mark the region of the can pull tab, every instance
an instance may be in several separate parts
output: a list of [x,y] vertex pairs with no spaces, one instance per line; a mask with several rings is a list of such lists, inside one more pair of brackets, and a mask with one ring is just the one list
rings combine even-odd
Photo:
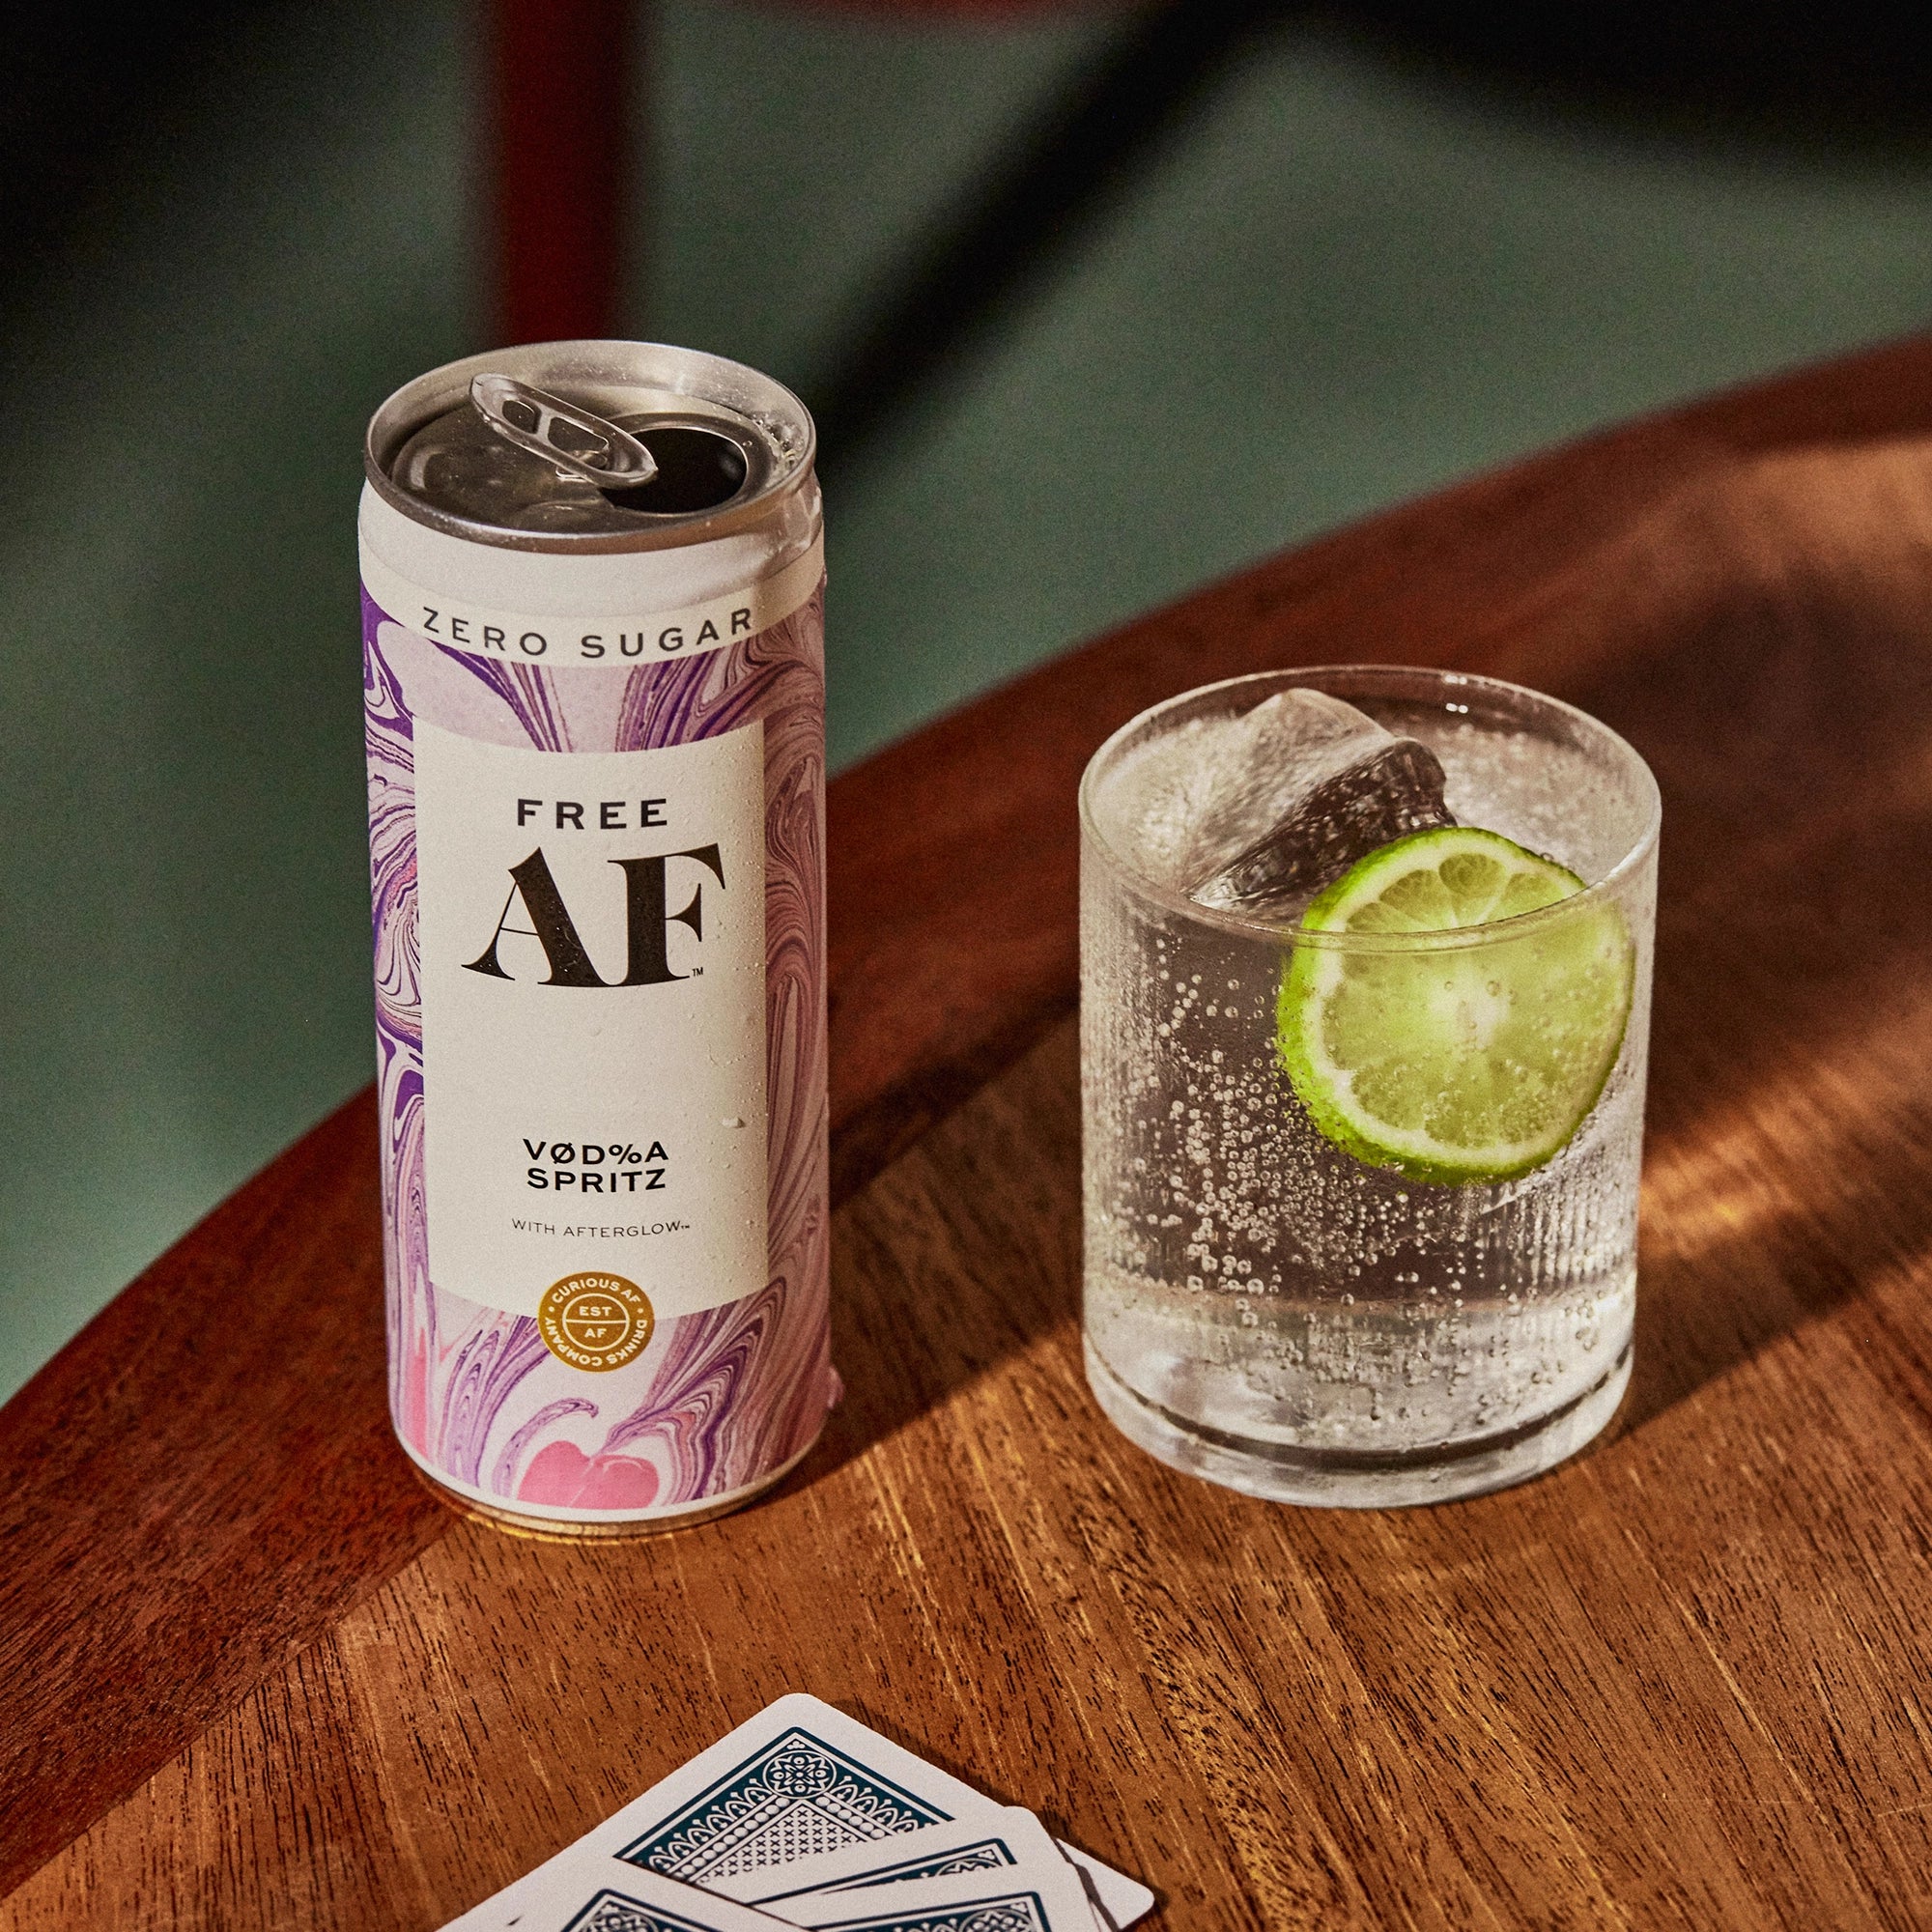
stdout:
[[469,400],[487,424],[505,440],[552,464],[562,475],[602,488],[628,488],[648,482],[657,474],[658,463],[641,441],[608,420],[581,407],[502,375],[485,373],[471,379]]

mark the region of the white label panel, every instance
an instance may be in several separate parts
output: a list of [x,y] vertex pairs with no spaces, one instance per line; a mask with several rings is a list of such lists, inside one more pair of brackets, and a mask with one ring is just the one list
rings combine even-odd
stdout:
[[763,724],[675,748],[619,753],[550,753],[480,743],[418,722],[415,727],[417,881],[425,1093],[425,1184],[431,1278],[443,1290],[513,1313],[533,1316],[549,1285],[581,1269],[614,1270],[644,1289],[659,1319],[731,1301],[765,1286],[767,1234]]

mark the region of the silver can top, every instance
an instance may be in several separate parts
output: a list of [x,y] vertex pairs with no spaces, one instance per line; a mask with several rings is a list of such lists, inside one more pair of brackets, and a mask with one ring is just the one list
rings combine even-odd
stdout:
[[797,398],[773,380],[724,358],[663,345],[611,341],[578,341],[522,346],[442,366],[397,390],[370,420],[364,464],[373,489],[412,520],[480,542],[516,549],[598,552],[671,548],[707,540],[760,523],[811,480],[815,438],[810,417]]

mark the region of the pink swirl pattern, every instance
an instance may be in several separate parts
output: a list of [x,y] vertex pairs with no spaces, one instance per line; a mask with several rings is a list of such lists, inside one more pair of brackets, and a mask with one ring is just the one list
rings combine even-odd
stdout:
[[[753,1487],[810,1446],[839,1388],[828,1352],[829,1234],[824,958],[823,589],[804,608],[753,637],[690,660],[627,669],[503,664],[453,651],[405,630],[363,594],[363,628],[378,1061],[392,1417],[400,1438],[432,1472],[534,1517],[558,1509],[626,1518],[671,1512]],[[417,719],[488,742],[562,752],[645,749],[692,742],[762,719],[765,755],[769,1236],[767,1286],[739,1301],[661,1321],[645,1351],[627,1368],[590,1377],[550,1353],[531,1320],[482,1306],[430,1280],[424,1178],[424,1083],[416,923],[413,728]]]

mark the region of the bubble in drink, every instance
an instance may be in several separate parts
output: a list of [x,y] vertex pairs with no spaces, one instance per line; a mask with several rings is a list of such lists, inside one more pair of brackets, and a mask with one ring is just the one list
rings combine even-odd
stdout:
[[[1375,1506],[1444,1498],[1515,1481],[1570,1454],[1607,1421],[1629,1378],[1654,879],[1655,783],[1629,747],[1580,714],[1503,684],[1391,670],[1327,673],[1348,703],[1284,674],[1189,695],[1134,722],[1096,755],[1083,789],[1082,1055],[1086,1126],[1086,1330],[1090,1382],[1116,1424],[1163,1460],[1262,1495]],[[1474,894],[1467,930],[1403,936],[1404,906]],[[1502,896],[1531,884],[1530,913],[1483,925],[1485,866]],[[1333,903],[1367,907],[1359,928],[1331,936],[1302,929]],[[1462,1136],[1453,1160],[1404,1151]],[[1501,1151],[1486,1175],[1482,1135],[1492,1130]],[[1388,905],[1363,886],[1393,876]],[[1396,838],[1415,865],[1386,857]]]

